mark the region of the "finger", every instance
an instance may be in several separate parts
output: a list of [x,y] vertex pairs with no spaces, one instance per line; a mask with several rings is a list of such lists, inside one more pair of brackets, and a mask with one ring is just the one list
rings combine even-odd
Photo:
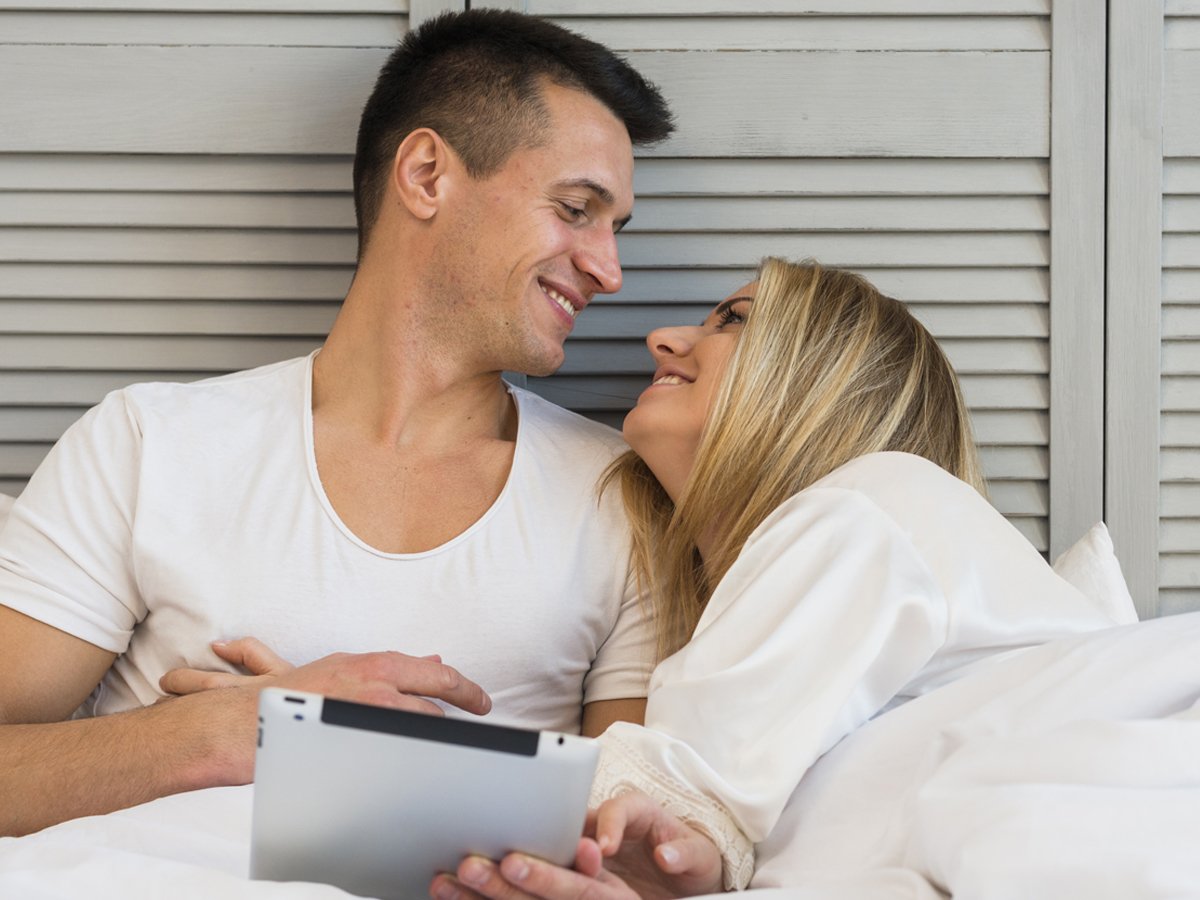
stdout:
[[597,813],[597,808],[590,808],[586,811],[583,835],[594,838],[596,833]]
[[596,877],[603,868],[603,858],[599,846],[594,840],[586,837],[580,839],[577,848],[574,867],[580,873],[589,877]]
[[441,873],[431,882],[430,895],[437,900],[487,900],[480,895],[468,888],[451,875]]
[[606,801],[596,810],[595,839],[601,853],[605,858],[614,855],[620,847],[625,838],[626,827],[628,823],[626,794],[617,798]]
[[[504,880],[520,889],[524,893],[516,893],[515,897],[531,896],[551,900],[636,900],[636,895],[618,878],[608,873],[604,881],[515,852],[502,859],[499,869]],[[497,900],[509,900],[506,896]]]
[[438,699],[472,713],[483,714],[491,710],[491,699],[479,685],[468,679],[455,669],[442,663],[393,652],[378,654],[387,676],[380,679],[390,681],[401,693],[418,695]]
[[245,637],[233,641],[212,643],[212,650],[224,660],[247,670],[254,675],[277,675],[289,671],[294,667],[257,638]]
[[409,695],[394,695],[389,705],[397,709],[429,715],[444,717],[446,712],[434,703],[423,698]]
[[466,889],[490,900],[529,900],[528,896],[506,880],[502,874],[500,869],[492,860],[472,855],[461,862],[457,871],[457,878]]
[[676,875],[690,872],[710,864],[709,855],[702,852],[706,849],[700,841],[708,842],[703,838],[698,836],[694,838],[683,838],[659,844],[654,849],[655,862],[663,872]]
[[169,694],[182,695],[197,693],[218,688],[229,687],[244,683],[246,676],[187,668],[169,670],[159,680],[159,687]]

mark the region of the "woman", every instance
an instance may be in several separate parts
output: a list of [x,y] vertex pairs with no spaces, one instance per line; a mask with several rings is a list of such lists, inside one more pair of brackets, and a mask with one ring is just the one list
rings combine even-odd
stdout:
[[[794,853],[769,844],[770,835],[795,832],[793,796],[803,777],[825,752],[880,713],[955,680],[1000,654],[1116,624],[1053,572],[1031,545],[987,503],[967,411],[953,370],[934,340],[905,307],[851,273],[768,258],[755,281],[719,304],[700,326],[658,329],[646,340],[659,368],[623,424],[632,451],[611,470],[608,486],[621,489],[633,527],[635,568],[659,615],[663,660],[654,674],[644,727],[620,722],[608,729],[592,799],[598,802],[635,788],[658,803],[631,797],[601,808],[600,847],[581,847],[580,870],[596,872],[599,852],[615,854],[621,837],[634,838],[654,869],[681,875],[671,886],[680,893],[720,889],[712,854],[662,808],[705,834],[722,856],[724,888],[746,886],[755,871],[754,844],[760,845],[756,885],[793,884]],[[474,859],[458,872],[481,895],[514,896],[491,865]],[[526,892],[555,895],[550,875],[539,867],[525,882]],[[508,859],[501,872],[512,880],[530,865]],[[460,885],[443,882],[434,892],[449,897]]]

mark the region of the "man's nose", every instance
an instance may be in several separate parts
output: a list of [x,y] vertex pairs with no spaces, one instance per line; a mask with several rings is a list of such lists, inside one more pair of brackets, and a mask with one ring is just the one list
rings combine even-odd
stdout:
[[591,277],[595,284],[597,293],[611,294],[620,290],[623,282],[623,275],[619,261],[616,234],[604,228],[588,229],[588,235],[576,253],[575,264],[578,269]]

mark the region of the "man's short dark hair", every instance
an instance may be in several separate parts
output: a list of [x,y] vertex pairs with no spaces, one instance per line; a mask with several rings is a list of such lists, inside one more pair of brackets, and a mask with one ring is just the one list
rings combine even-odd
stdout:
[[622,120],[634,145],[660,142],[674,131],[670,112],[659,90],[608,48],[542,19],[504,10],[480,9],[440,15],[406,35],[384,66],[364,109],[359,129],[353,175],[360,255],[378,215],[396,150],[405,137],[417,128],[432,128],[454,149],[473,178],[484,178],[498,170],[518,147],[537,145],[550,121],[540,88],[545,81],[589,93]]

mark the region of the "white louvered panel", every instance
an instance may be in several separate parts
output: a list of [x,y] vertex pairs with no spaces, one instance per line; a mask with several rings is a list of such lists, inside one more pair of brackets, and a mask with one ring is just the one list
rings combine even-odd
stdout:
[[[0,268],[0,491],[15,494],[60,431],[110,390],[150,376],[190,379],[284,356],[310,346],[326,328],[351,276],[346,259],[325,267],[245,265],[189,266],[168,252],[158,264],[112,264],[103,248],[139,240],[129,224],[162,230],[187,225],[214,230],[312,227],[347,229],[348,158],[295,155],[320,150],[310,136],[337,131],[338,152],[345,153],[376,64],[361,67],[365,46],[378,58],[407,28],[408,0],[180,0],[67,3],[25,0],[0,3],[0,82],[24,89],[0,92],[0,145],[18,153],[0,153],[0,241],[7,247]],[[260,129],[273,130],[282,155],[274,157],[101,155],[106,139],[113,150],[161,149],[185,154],[245,150]],[[73,119],[79,143],[57,143],[39,124]],[[88,253],[44,251],[63,239],[84,246],[97,235],[97,264],[80,263]],[[207,85],[217,90],[194,106],[183,99],[189,88],[200,87],[207,74],[243,82]],[[323,115],[296,100],[319,93],[330,105]],[[194,124],[168,121],[185,102]],[[295,110],[275,120],[262,104]],[[46,153],[58,146],[80,151],[69,155]],[[342,106],[345,122],[330,117]]]
[[22,406],[37,405],[89,407],[96,404],[110,391],[120,389],[135,381],[190,381],[208,377],[211,373],[190,371],[171,368],[158,371],[144,371],[134,372],[122,369],[107,371],[83,370],[31,371],[9,372],[0,377],[0,406]]
[[1046,157],[1049,149],[1049,59],[1047,53],[803,52],[687,53],[689,52],[631,52],[628,57],[646,76],[660,84],[671,101],[679,123],[677,134],[649,156],[791,156],[801,146],[812,156]]
[[[621,259],[627,267],[699,266],[738,267],[766,255],[816,258],[830,265],[852,268],[885,265],[1045,267],[1048,263],[1048,245],[1044,234],[1016,232],[899,233],[880,230],[856,232],[768,233],[646,233],[633,231],[620,237]],[[0,262],[40,262],[255,263],[305,265],[349,265],[355,257],[355,236],[348,230],[297,230],[104,228],[84,227],[69,229],[29,227],[0,230]]]
[[6,44],[230,45],[285,46],[393,47],[408,28],[400,3],[386,12],[357,12],[349,5],[325,4],[326,9],[301,12],[283,11],[273,14],[254,9],[238,12],[188,11],[142,12],[71,9],[38,12],[0,9],[0,31]]
[[[1045,3],[986,10],[1009,19],[977,17],[978,8],[938,9],[944,18],[922,18],[933,9],[918,3],[890,4],[885,19],[877,6],[738,3],[738,24],[720,17],[720,4],[533,3],[528,6],[613,44],[662,85],[680,117],[681,134],[640,161],[634,178],[639,201],[621,249],[627,279],[620,301],[669,312],[673,305],[692,318],[750,278],[761,255],[811,258],[860,271],[886,292],[905,300],[940,339],[962,374],[997,505],[1043,551],[1048,547],[1048,239],[1049,223],[1048,130],[1048,9]],[[648,379],[652,364],[640,340],[628,354],[580,322],[562,375],[532,384],[537,391],[615,424],[646,382],[629,375],[603,377],[599,365],[638,366]],[[986,138],[987,150],[954,128],[969,105],[991,103],[979,75],[1000,64],[1002,54],[961,51],[1002,46],[1029,51],[1004,56],[1015,78],[1004,86],[1005,105],[988,108],[989,127],[1032,130]],[[888,98],[886,115],[865,109],[901,84],[908,96]],[[697,48],[748,51],[709,53],[690,68]],[[935,73],[942,66],[957,72],[953,86]],[[967,24],[974,32],[955,47],[953,35]],[[933,109],[940,121],[914,124]],[[934,55],[920,52],[933,47],[960,51]],[[636,316],[639,324],[654,325],[652,314]]]
[[[234,304],[227,301],[188,300],[168,303],[150,300],[0,300],[0,317],[5,334],[73,333],[118,334],[254,334],[319,335],[327,332],[336,314],[339,302],[303,302],[240,300]],[[915,315],[955,353],[963,355],[961,374],[972,374],[973,367],[991,371],[988,355],[1013,353],[1007,368],[1024,366],[1039,372],[1046,361],[1037,339],[1045,337],[1045,308],[973,305],[964,307],[914,306]],[[663,304],[628,305],[597,302],[578,320],[572,336],[576,343],[585,339],[629,339],[639,343],[649,331],[665,324],[691,324],[701,321],[713,305]],[[1022,342],[1021,351],[1005,340],[991,342],[990,349],[971,343],[982,330],[1001,339],[1036,339]]]
[[131,11],[147,13],[156,12],[249,12],[303,13],[326,13],[336,8],[351,13],[383,13],[408,12],[410,0],[312,0],[4,0],[0,5],[1,10],[77,11],[81,9]]
[[[1043,231],[1048,229],[1048,201],[1021,197],[964,198],[960,197],[797,197],[744,198],[652,197],[638,202],[635,216],[622,232],[690,230],[772,232],[803,230],[856,231],[871,227],[874,223],[892,221],[906,230],[948,232],[972,228],[988,231]],[[164,228],[199,227],[354,229],[354,211],[350,194],[177,193],[0,191],[0,226],[65,226],[110,225]]]
[[[703,196],[714,193],[745,196],[784,195],[955,196],[977,192],[981,183],[987,184],[989,196],[1025,195],[1042,196],[1049,192],[1048,167],[1043,159],[956,159],[800,158],[639,159],[633,178],[638,199],[668,196]],[[0,190],[89,191],[349,192],[352,164],[350,156],[211,155],[205,156],[0,153]],[[1200,180],[1200,167],[1190,177]]]
[[[10,370],[71,369],[97,370],[118,369],[131,371],[183,369],[211,374],[249,368],[309,353],[320,343],[318,338],[277,337],[222,335],[218,341],[207,335],[12,335],[0,334],[0,373]],[[0,428],[0,434],[20,434]]]
[[[2,152],[269,153],[346,153],[352,148],[360,111],[388,50],[348,48],[36,45],[0,45],[0,83],[36,85],[36,90],[0,92],[0,145]],[[81,90],[80,71],[87,72],[86,90]]]
[[[911,303],[959,365],[998,504],[1041,550],[1046,548],[1048,414],[1048,2],[1033,0],[795,3],[671,3],[565,3],[555,12],[583,29],[615,28],[608,39],[662,86],[680,114],[681,134],[638,163],[635,219],[621,241],[627,288],[610,307],[601,302],[580,321],[563,374],[535,385],[539,391],[611,422],[645,384],[650,365],[640,334],[664,321],[690,320],[751,275],[759,256],[774,253],[858,268],[887,292]],[[325,7],[302,3],[270,47],[128,46],[161,40],[196,12],[221,8],[186,43],[222,42],[222,30],[241,22],[244,35],[227,42],[253,44],[281,4],[117,3],[91,21],[102,29],[128,26],[123,48],[37,47],[37,54],[7,51],[0,64],[51,84],[57,71],[87,55],[107,96],[133,96],[128,111],[63,110],[72,131],[40,118],[6,139],[0,159],[0,307],[12,325],[0,327],[0,355],[28,368],[0,362],[0,408],[35,413],[34,384],[42,378],[50,402],[73,415],[128,378],[197,377],[305,351],[317,340],[349,281],[354,251],[348,190],[353,119],[390,37],[374,40],[376,4],[338,8],[323,47],[305,48]],[[38,17],[63,8],[61,46],[83,32],[64,4],[24,4],[20,27],[36,30]],[[234,81],[255,90],[225,110],[204,106]],[[154,73],[167,71],[188,95],[164,107]],[[32,117],[31,101],[0,98],[0,121]],[[283,106],[274,94],[287,84],[312,102]],[[121,125],[97,139],[89,119],[103,114]],[[699,52],[720,32],[734,53]],[[38,438],[3,459],[28,462]],[[652,7],[680,29],[639,17]],[[661,53],[664,43],[687,44],[682,53]],[[707,15],[736,14],[731,28]]]
[[0,320],[5,334],[77,334],[82,332],[99,335],[142,334],[324,336],[332,325],[339,306],[336,302],[191,301],[167,302],[139,300],[98,301],[90,300],[0,300]]
[[245,156],[227,155],[196,156],[92,154],[80,153],[0,153],[0,190],[72,191],[273,192],[348,192],[351,188],[352,160],[346,155],[316,155],[294,156],[264,155]]
[[[961,380],[966,401],[974,411],[977,438],[994,460],[1009,444],[1045,451],[1045,414],[1048,404],[1048,379],[1044,376],[964,375]],[[595,376],[562,374],[546,379],[530,379],[530,386],[540,394],[563,405],[592,414],[609,413],[622,416],[648,384],[652,370],[647,353],[644,371],[635,374]],[[71,391],[85,390],[85,384],[71,384]]]
[[[951,15],[996,16],[1049,15],[1051,0],[651,0],[526,0],[525,7],[531,13],[547,16],[605,15],[624,16],[692,15],[698,16],[759,15],[789,16],[804,15],[865,16],[934,16]],[[486,2],[475,1],[475,6],[487,6]]]
[[[1047,17],[1034,15],[993,17],[944,15],[932,17],[799,16],[787,19],[778,15],[755,15],[751,10],[737,15],[718,15],[686,18],[651,14],[627,19],[603,17],[601,9],[598,15],[552,17],[555,22],[605,44],[635,50],[898,50],[973,50],[1020,51],[1049,49],[1049,31]],[[646,8],[654,10],[657,4],[646,4]]]
[[1200,98],[1200,5],[1192,0],[1168,0],[1165,29],[1164,80],[1163,252],[1162,373],[1160,447],[1160,524],[1158,574],[1160,611],[1167,614],[1200,609],[1200,125],[1196,124]]
[[1200,156],[1200,117],[1196,116],[1197,100],[1197,86],[1200,82],[1200,46],[1192,46],[1185,49],[1169,49],[1164,52],[1164,121],[1163,125],[1164,151],[1168,158]]
[[0,297],[21,299],[34,298],[160,299],[299,300],[342,300],[349,286],[353,273],[353,265],[296,267],[257,265],[211,265],[197,266],[162,264],[0,263]]
[[[1048,151],[1049,66],[1047,53],[802,52],[687,53],[633,52],[630,61],[664,88],[681,123],[677,135],[651,154],[669,156],[790,156],[798,145],[813,155],[877,156],[886,148],[894,155],[1044,157]],[[0,152],[73,151],[252,153],[337,153],[351,150],[359,112],[387,50],[371,48],[62,46],[7,45],[0,47],[0,82],[38,84],[38,90],[0,93],[0,120],[18,125],[0,132]],[[89,72],[89,89],[81,92],[75,72],[82,68]],[[57,115],[45,115],[45,97],[54,97]]]
[[1200,394],[1200,376],[1164,376],[1162,380],[1162,410],[1167,411],[1185,411],[1196,408],[1196,399]]
[[987,184],[990,196],[1022,195],[1039,196],[1049,193],[1048,165],[1041,159],[938,158],[855,158],[663,159],[647,158],[639,161],[633,177],[638,198],[669,195],[702,195],[715,192],[744,196],[785,195],[889,196],[911,194],[921,196],[977,194],[981,183]]
[[0,226],[106,226],[168,228],[199,227],[223,228],[338,229],[352,232],[355,226],[353,205],[349,195],[341,193],[270,194],[218,193],[66,192],[29,191],[13,192],[0,191]]
[[0,409],[0,432],[7,434],[22,434],[23,440],[11,443],[52,442],[85,411],[85,407],[50,407],[36,408],[6,407]]

